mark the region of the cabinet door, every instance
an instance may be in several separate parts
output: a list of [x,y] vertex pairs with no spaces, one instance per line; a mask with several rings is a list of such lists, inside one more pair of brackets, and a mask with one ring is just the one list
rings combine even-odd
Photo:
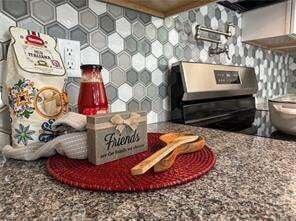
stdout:
[[290,33],[291,13],[291,6],[292,0],[287,1],[249,11],[242,14],[242,41],[251,41],[255,40],[276,37],[286,35]]
[[287,3],[287,14],[286,19],[287,17],[287,22],[290,21],[290,27],[289,34],[294,35],[296,35],[296,0],[288,0]]

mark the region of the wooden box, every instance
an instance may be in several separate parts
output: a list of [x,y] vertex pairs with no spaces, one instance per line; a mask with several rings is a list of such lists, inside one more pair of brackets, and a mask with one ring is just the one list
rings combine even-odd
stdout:
[[119,112],[115,113],[100,115],[88,116],[87,121],[87,131],[88,153],[88,158],[89,162],[97,165],[105,163],[136,154],[147,150],[147,117],[146,112]]

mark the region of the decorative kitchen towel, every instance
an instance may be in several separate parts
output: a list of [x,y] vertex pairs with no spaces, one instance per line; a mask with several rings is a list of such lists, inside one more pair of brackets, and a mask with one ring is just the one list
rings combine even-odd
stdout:
[[86,130],[87,118],[87,116],[73,112],[68,112],[53,123],[52,127],[55,131],[56,130],[60,127],[63,126],[67,127],[72,128],[76,131]]
[[25,154],[28,156],[38,150],[41,145],[53,139],[58,135],[52,128],[54,121],[64,114],[67,110],[68,99],[67,95],[63,92],[64,82],[66,78],[66,73],[60,55],[56,49],[56,42],[52,37],[39,33],[15,27],[9,29],[12,39],[8,50],[7,61],[7,71],[3,77],[3,100],[9,106],[11,119],[12,139],[12,148],[21,148],[28,147]]
[[87,137],[86,132],[78,132],[66,134],[59,136],[52,140],[42,145],[41,148],[37,143],[32,143],[25,147],[21,148],[14,148],[8,145],[3,148],[2,153],[5,157],[12,158],[22,160],[30,161],[38,159],[42,157],[48,157],[56,154],[56,152],[69,158],[78,159],[87,159]]
[[14,148],[10,145],[6,145],[3,149],[2,152],[6,157],[11,158],[28,161],[35,160],[42,157],[46,157],[54,155],[57,152],[70,158],[79,159],[87,159],[87,136],[85,131],[86,121],[86,116],[77,113],[69,112],[52,124],[52,128],[55,130],[65,130],[64,127],[68,128],[67,131],[78,131],[80,132],[69,133],[59,136],[48,142],[44,144],[38,143],[31,143],[24,147]]

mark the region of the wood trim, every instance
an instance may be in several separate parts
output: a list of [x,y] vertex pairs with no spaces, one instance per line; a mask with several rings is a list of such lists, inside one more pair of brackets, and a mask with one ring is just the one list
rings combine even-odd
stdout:
[[104,2],[117,5],[119,6],[128,8],[162,18],[176,14],[180,12],[205,5],[209,3],[215,2],[217,0],[157,0],[159,1],[151,0],[101,0]]
[[165,16],[166,15],[162,12],[156,10],[152,8],[149,8],[143,5],[137,4],[136,3],[129,0],[101,0],[104,2],[117,5],[120,6],[132,9],[138,11],[142,12],[158,17],[164,18]]
[[164,13],[165,17],[167,17],[178,13],[181,12],[189,10],[193,8],[200,7],[207,4],[215,2],[215,0],[194,0],[189,4],[181,5],[181,7],[178,3],[175,8],[171,9],[170,9]]

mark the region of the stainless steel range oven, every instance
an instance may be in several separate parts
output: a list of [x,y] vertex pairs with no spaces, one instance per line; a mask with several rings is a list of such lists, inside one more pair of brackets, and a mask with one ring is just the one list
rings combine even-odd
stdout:
[[[208,127],[213,128],[230,131],[269,137],[274,137],[277,132],[270,125],[269,120],[268,111],[263,112],[256,109],[254,94],[258,91],[257,82],[254,68],[200,63],[184,62],[174,63],[171,70],[170,80],[172,85],[170,93],[171,99],[171,119],[173,122],[196,126]],[[265,128],[262,129],[263,124]]]

